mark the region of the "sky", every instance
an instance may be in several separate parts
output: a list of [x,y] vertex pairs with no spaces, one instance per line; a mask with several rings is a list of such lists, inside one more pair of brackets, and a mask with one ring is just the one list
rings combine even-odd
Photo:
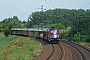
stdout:
[[89,9],[90,9],[90,0],[0,0],[0,21],[4,20],[6,18],[10,18],[14,16],[16,16],[20,19],[19,20],[23,21],[24,20],[28,21],[27,20],[29,15],[31,15],[31,13],[37,11],[41,11],[41,9],[37,9],[37,8],[41,8],[41,5],[43,5],[43,7],[47,10],[52,9],[59,8],[63,9],[61,8],[70,9],[86,9],[84,10]]

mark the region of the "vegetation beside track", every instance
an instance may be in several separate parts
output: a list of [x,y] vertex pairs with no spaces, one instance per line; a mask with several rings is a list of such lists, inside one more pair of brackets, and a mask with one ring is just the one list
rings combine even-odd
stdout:
[[[32,12],[32,14],[28,16],[27,20],[21,20],[17,17],[19,16],[15,16],[3,19],[0,23],[0,31],[2,32],[6,32],[12,28],[50,28],[52,26],[59,28],[61,33],[61,37],[59,38],[63,39],[67,39],[71,41],[80,42],[85,42],[90,43],[90,9],[85,10],[83,9],[64,9],[56,8],[52,10],[51,9],[49,10],[43,11],[45,12],[40,11]],[[8,36],[7,32],[6,34],[4,35]]]
[[35,41],[35,39],[25,37],[17,36],[13,36],[11,35],[7,37],[5,37],[3,33],[0,33],[0,60],[29,60],[38,53],[40,48],[40,44],[39,43]]
[[79,44],[86,46],[90,48],[90,43],[83,42],[79,42]]

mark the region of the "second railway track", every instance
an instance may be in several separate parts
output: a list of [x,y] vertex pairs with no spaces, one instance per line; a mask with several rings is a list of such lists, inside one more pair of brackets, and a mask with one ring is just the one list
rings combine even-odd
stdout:
[[66,41],[61,41],[68,44],[74,47],[75,49],[79,51],[79,52],[82,56],[83,60],[90,60],[90,50],[82,46],[72,42]]

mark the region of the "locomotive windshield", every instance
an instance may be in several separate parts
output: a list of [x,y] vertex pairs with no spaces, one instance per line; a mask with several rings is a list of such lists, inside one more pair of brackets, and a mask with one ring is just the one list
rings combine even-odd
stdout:
[[52,35],[56,35],[57,33],[57,29],[50,29],[50,31]]

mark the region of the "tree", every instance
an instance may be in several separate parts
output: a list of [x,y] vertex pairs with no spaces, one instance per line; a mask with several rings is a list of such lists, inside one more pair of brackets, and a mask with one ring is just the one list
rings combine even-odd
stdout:
[[4,32],[4,34],[7,38],[9,36],[10,32],[7,28]]
[[73,40],[76,41],[78,42],[76,43],[80,42],[80,36],[81,38],[79,31],[77,34],[74,34]]
[[60,23],[56,24],[54,24],[51,26],[56,27],[59,29],[64,29],[65,30],[66,29],[64,25]]
[[19,24],[19,20],[17,16],[13,16],[13,18],[5,18],[2,22],[1,20],[2,26],[3,31],[4,30],[7,29],[16,28],[20,26]]
[[68,33],[68,40],[71,40],[69,41],[73,40],[73,33],[72,28]]
[[88,34],[87,42],[90,42],[90,27],[89,27],[87,32]]

